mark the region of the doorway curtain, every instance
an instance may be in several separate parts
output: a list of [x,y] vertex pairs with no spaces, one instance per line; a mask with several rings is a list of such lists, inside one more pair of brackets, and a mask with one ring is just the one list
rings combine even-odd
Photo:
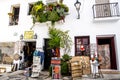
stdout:
[[98,53],[99,55],[102,59],[100,63],[100,69],[111,69],[110,55],[110,45],[108,44],[104,44],[102,45],[98,45]]

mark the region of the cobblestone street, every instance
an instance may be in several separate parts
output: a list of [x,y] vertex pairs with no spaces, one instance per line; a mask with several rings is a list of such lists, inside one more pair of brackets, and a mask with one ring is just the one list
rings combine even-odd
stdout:
[[23,73],[25,72],[22,70],[18,70],[20,71],[17,71],[9,73],[5,73],[1,74],[0,79],[1,80],[50,80],[52,78],[49,77],[49,73],[45,71],[41,72],[39,77],[35,78],[30,77],[26,77]]
[[[39,77],[35,78],[29,77],[24,76],[23,71],[24,70],[21,70],[17,71],[9,73],[5,73],[1,74],[0,79],[1,80],[51,80],[51,76],[50,78],[49,73],[50,72],[44,71],[41,72]],[[120,80],[120,74],[103,74],[104,78],[92,78],[92,76],[90,75],[84,75],[81,77],[74,79],[75,80]],[[67,77],[63,77],[62,80],[71,80],[71,76],[65,76]]]

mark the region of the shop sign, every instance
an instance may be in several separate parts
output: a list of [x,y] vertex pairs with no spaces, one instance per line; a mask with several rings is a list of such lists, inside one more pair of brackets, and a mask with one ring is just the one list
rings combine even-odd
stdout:
[[51,62],[51,64],[55,65],[59,64],[58,65],[61,63],[60,58],[58,58],[54,57],[56,58],[52,57]]
[[60,58],[54,57],[53,56],[51,60],[52,72],[52,80],[61,80],[61,69],[60,62],[61,64]]
[[25,31],[24,34],[24,39],[33,39],[34,35],[34,31]]

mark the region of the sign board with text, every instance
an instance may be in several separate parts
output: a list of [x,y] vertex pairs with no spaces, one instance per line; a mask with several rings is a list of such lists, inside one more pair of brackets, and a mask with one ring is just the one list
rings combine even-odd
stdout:
[[24,34],[24,39],[33,39],[34,35],[34,31],[25,31]]

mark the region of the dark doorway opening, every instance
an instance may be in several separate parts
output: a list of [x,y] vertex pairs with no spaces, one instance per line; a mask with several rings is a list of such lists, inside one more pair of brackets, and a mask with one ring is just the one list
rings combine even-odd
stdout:
[[24,42],[25,44],[23,47],[24,57],[25,67],[30,67],[33,63],[33,53],[36,48],[36,42],[35,41],[33,42]]
[[45,57],[44,62],[44,70],[49,70],[49,68],[51,64],[52,51],[53,50],[49,49],[49,46],[48,41],[51,39],[44,39],[44,53]]
[[[115,42],[114,42],[114,36],[111,36],[111,37],[97,37],[97,44],[99,47],[98,47],[98,51],[101,48],[101,50],[105,49],[104,50],[107,50],[108,51],[109,55],[107,54],[107,52],[103,53],[104,55],[106,55],[107,57],[105,57],[106,60],[110,59],[110,61],[109,61],[110,63],[109,63],[110,64],[110,67],[109,67],[110,69],[117,69],[117,64],[116,64],[116,52],[115,52]],[[108,66],[108,64],[105,65]],[[105,67],[102,67],[106,69]],[[106,62],[105,60],[104,62]],[[102,46],[100,47],[100,46]],[[108,46],[108,47],[107,47]],[[102,51],[103,52],[103,51]],[[107,54],[107,55],[106,54]],[[107,57],[108,57],[108,58]]]

